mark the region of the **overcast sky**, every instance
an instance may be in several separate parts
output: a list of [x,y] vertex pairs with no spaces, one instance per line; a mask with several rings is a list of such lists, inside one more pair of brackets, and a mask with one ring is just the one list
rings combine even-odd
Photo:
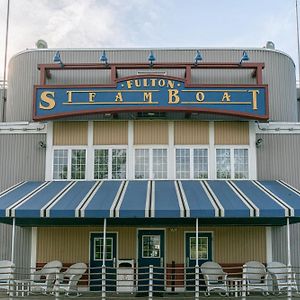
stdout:
[[[145,47],[149,48],[164,47],[263,47],[269,39],[275,43],[276,48],[289,54],[298,65],[296,25],[295,0],[179,0],[14,0],[10,0],[10,17],[8,51],[8,58],[17,53],[26,49],[35,47],[35,43],[39,38],[47,41],[49,48],[104,48]],[[3,78],[7,0],[0,0],[0,78]]]

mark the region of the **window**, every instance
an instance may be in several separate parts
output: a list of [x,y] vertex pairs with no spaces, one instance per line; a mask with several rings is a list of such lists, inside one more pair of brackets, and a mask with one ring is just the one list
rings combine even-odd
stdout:
[[[103,254],[104,244],[103,246],[104,239],[102,238],[95,238],[94,241],[94,260],[102,260],[103,258]],[[105,259],[108,260],[112,260],[113,258],[113,239],[111,238],[106,238],[106,252]]]
[[67,179],[68,177],[68,150],[62,149],[64,150],[59,150],[54,150],[53,165],[53,179]]
[[168,160],[167,149],[135,149],[135,178],[138,179],[167,179],[168,175]]
[[108,177],[108,149],[96,149],[94,153],[94,179],[107,179]]
[[208,149],[202,148],[180,148],[176,150],[176,179],[208,179]]
[[126,179],[126,149],[95,149],[94,154],[94,179]]
[[217,149],[216,152],[216,160],[217,174],[217,178],[220,179],[230,179],[231,177],[231,164],[230,153],[230,149]]
[[194,178],[197,179],[207,179],[208,177],[208,150],[206,149],[194,149],[194,157],[193,155],[194,161]]
[[81,150],[72,150],[71,170],[71,179],[85,179],[86,159],[86,150],[85,150],[79,149]]
[[[198,237],[198,259],[203,260],[207,260],[208,258],[208,250],[209,252],[208,245],[208,238],[206,237]],[[190,240],[190,259],[196,260],[196,237],[191,237]]]
[[249,178],[248,150],[249,149],[235,149],[226,148],[222,149],[216,149],[216,173],[218,179],[228,179],[232,178],[237,179],[244,179]]
[[248,171],[248,149],[234,149],[234,178],[239,179],[249,178]]
[[86,178],[86,149],[54,149],[53,154],[53,179],[59,180],[64,179],[68,180],[72,179],[76,179],[78,180]]
[[159,258],[160,256],[160,236],[158,235],[143,235],[142,238],[142,248],[143,258]]

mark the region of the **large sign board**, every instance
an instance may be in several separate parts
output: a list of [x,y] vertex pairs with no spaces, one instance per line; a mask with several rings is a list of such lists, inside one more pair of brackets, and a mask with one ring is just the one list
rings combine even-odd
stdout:
[[132,111],[175,111],[215,113],[238,116],[254,119],[259,119],[264,120],[268,119],[268,94],[266,85],[192,85],[186,86],[183,81],[165,77],[137,77],[119,81],[115,85],[105,86],[53,86],[49,85],[43,86],[35,86],[34,107],[33,119],[38,120],[42,120],[58,118],[67,116],[97,113]]

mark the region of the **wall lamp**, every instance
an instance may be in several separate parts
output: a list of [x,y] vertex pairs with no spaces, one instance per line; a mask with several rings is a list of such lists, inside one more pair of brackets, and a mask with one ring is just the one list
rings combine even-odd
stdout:
[[60,64],[60,65],[63,69],[64,65],[62,61],[60,56],[60,52],[58,51],[57,51],[54,56],[53,58],[53,62],[59,64]]
[[151,49],[149,56],[148,55],[148,60],[150,64],[150,67],[152,67],[154,63],[154,62],[156,59],[152,50]]
[[239,63],[239,65],[241,65],[243,61],[249,61],[249,57],[246,51],[243,51],[243,54]]
[[202,57],[199,49],[198,51],[197,49],[196,54],[196,55],[194,59],[195,61],[195,65],[196,67],[201,60],[202,62]]
[[43,141],[39,141],[39,143],[38,143],[40,148],[45,149],[46,149],[46,143]]
[[106,65],[107,67],[108,63],[108,58],[107,58],[105,50],[104,49],[100,58],[100,61]]
[[256,143],[256,147],[259,148],[263,145],[263,140],[264,139],[261,138],[257,139]]

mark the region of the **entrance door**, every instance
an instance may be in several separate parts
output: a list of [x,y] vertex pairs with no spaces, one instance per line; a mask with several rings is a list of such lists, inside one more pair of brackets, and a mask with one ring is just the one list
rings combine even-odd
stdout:
[[153,265],[154,269],[153,270],[153,291],[159,291],[164,290],[165,284],[164,276],[165,270],[165,251],[164,246],[165,238],[165,234],[163,230],[139,230],[138,235],[138,291],[148,291],[149,287],[149,266]]
[[[196,232],[192,233],[186,233],[185,238],[185,243],[186,263],[185,261],[186,269],[186,290],[194,290],[195,284],[195,276],[196,254]],[[204,262],[212,260],[212,233],[198,233],[198,258],[199,266],[201,266]],[[200,274],[200,290],[204,285],[203,278]]]
[[[92,291],[98,291],[102,289],[102,275],[101,275],[103,260],[103,244],[104,240],[103,237],[103,233],[91,233],[90,246],[90,286]],[[106,257],[105,261],[106,269],[106,291],[116,291],[116,270],[117,248],[117,233],[106,233]]]

